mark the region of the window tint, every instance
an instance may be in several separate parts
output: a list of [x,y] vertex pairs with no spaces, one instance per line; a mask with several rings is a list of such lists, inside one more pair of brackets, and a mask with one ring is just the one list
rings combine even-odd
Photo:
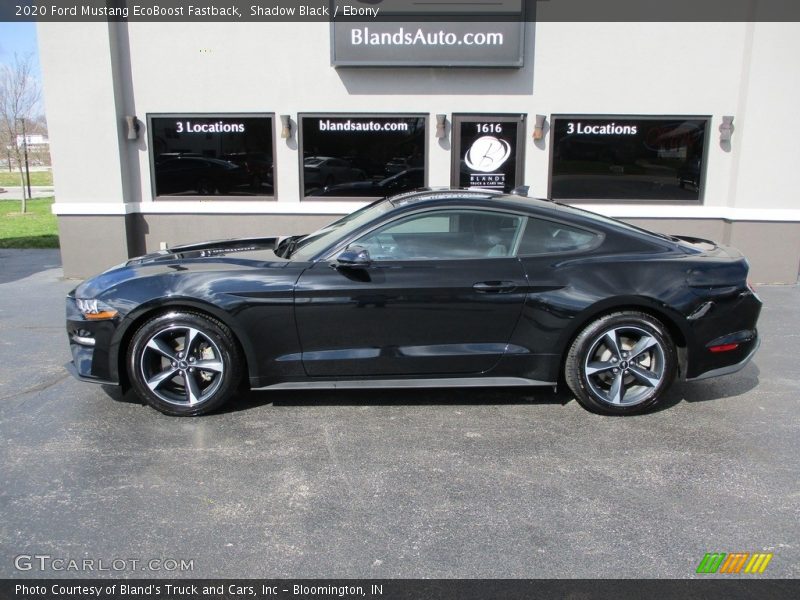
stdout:
[[155,196],[274,196],[273,121],[272,116],[193,115],[177,116],[151,116],[149,131]]
[[703,184],[702,166],[704,161],[708,118],[601,117],[554,117],[552,121],[553,151],[551,178],[551,194],[553,199],[581,200],[660,200],[696,202],[702,198]]
[[559,223],[533,218],[529,218],[527,225],[519,246],[518,252],[519,256],[552,253],[569,252],[589,248],[594,244],[597,237],[594,233],[570,227]]
[[373,260],[463,259],[496,258],[511,256],[523,221],[522,217],[500,213],[481,211],[450,211],[431,212],[415,215],[387,225],[357,241],[353,245],[365,246]]
[[308,260],[358,229],[393,208],[392,204],[386,200],[381,200],[372,203],[354,212],[347,215],[315,232],[300,239],[294,251],[291,255],[292,259],[301,261]]
[[[426,160],[426,139],[427,121],[424,115],[355,115],[299,115],[299,139],[303,160],[301,192],[303,197],[371,197],[378,198],[420,187],[424,179]],[[402,178],[392,178],[403,173]]]

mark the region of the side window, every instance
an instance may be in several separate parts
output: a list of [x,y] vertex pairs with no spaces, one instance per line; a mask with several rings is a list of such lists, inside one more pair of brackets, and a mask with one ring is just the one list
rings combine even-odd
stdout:
[[415,215],[387,225],[358,240],[351,245],[365,246],[373,260],[477,259],[482,258],[499,258],[511,256],[524,218],[508,214],[484,211],[454,210],[442,210]]
[[597,234],[558,223],[529,217],[527,225],[519,246],[518,252],[519,256],[553,253],[570,252],[589,248],[596,242]]

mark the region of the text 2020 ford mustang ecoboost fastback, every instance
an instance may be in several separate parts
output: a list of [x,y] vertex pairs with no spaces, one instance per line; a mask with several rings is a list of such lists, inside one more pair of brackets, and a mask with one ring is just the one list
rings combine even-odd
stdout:
[[244,388],[308,388],[557,385],[563,379],[585,408],[605,414],[635,414],[654,407],[675,378],[698,379],[736,372],[750,360],[759,345],[756,324],[762,303],[747,282],[748,262],[738,251],[699,239],[659,235],[570,206],[518,196],[471,190],[421,190],[377,201],[310,235],[236,240],[180,246],[131,260],[82,283],[67,297],[67,327],[74,374],[82,380],[130,386],[154,408],[172,415],[199,415],[218,408]]

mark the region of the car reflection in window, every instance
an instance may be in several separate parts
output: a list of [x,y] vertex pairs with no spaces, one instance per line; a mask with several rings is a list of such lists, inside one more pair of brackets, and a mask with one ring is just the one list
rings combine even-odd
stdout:
[[354,168],[349,161],[339,158],[323,156],[312,156],[305,158],[303,162],[304,182],[306,195],[311,195],[314,190],[347,182],[366,180],[366,174],[362,169]]
[[196,155],[182,155],[158,158],[155,165],[156,187],[156,195],[240,195],[269,194],[273,192],[272,171],[272,161],[265,158],[256,159],[251,155],[243,153],[235,155],[225,155],[226,160]]
[[311,196],[332,197],[383,197],[416,189],[424,186],[424,167],[408,169],[378,181],[358,181],[329,186],[318,190],[310,194]]

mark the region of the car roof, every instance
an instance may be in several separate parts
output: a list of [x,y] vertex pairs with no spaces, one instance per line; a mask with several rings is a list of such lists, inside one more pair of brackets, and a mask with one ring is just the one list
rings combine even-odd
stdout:
[[549,200],[522,196],[512,193],[505,193],[497,190],[473,188],[433,187],[427,187],[399,194],[388,198],[394,207],[407,206],[411,204],[419,205],[425,203],[435,203],[451,201],[480,200],[487,200],[491,199],[493,203],[507,205],[507,208],[512,208],[527,210],[539,208],[552,211],[555,207],[562,206]]
[[408,207],[422,208],[426,205],[443,206],[473,201],[479,204],[481,200],[491,200],[491,204],[498,208],[523,212],[533,216],[548,218],[564,219],[588,227],[614,231],[627,235],[662,242],[669,238],[609,217],[554,201],[498,191],[468,188],[439,187],[441,188],[422,188],[386,198],[395,208]]

